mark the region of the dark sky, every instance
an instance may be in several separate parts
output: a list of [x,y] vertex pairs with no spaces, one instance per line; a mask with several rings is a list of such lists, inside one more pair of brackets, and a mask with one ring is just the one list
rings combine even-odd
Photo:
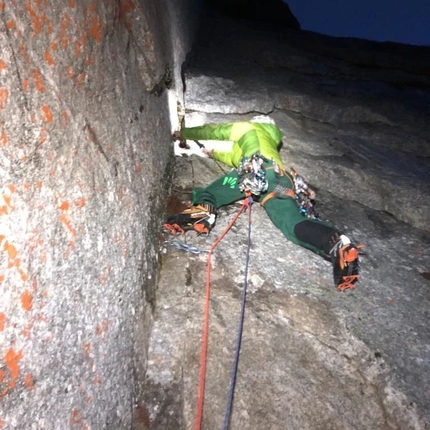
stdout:
[[283,0],[288,4],[292,12],[300,23],[302,29],[338,37],[355,37],[369,40],[398,42],[416,45],[430,45],[430,0],[302,0]]

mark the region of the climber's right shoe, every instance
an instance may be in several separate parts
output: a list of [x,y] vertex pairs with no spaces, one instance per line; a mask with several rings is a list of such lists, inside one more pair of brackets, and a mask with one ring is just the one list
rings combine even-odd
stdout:
[[362,245],[354,246],[348,237],[344,235],[336,236],[336,240],[330,251],[330,254],[333,265],[333,272],[334,282],[339,291],[344,291],[347,289],[354,289],[355,285],[359,278],[359,254],[358,249],[364,246]]
[[186,231],[193,230],[200,234],[208,234],[215,224],[216,218],[216,211],[213,206],[205,204],[197,204],[179,213],[169,217],[163,227],[167,231],[173,234],[184,234]]

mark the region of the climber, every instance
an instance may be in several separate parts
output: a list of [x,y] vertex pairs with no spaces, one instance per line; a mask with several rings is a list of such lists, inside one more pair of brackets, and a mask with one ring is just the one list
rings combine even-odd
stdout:
[[[233,141],[233,146],[225,150],[201,148],[199,155],[212,158],[233,168],[230,172],[222,176],[206,187],[194,189],[190,207],[180,213],[170,216],[164,227],[173,234],[193,229],[200,234],[208,234],[215,224],[218,209],[250,195],[263,206],[274,225],[281,230],[285,237],[294,243],[311,250],[332,262],[334,282],[339,290],[353,289],[358,279],[359,264],[358,249],[349,238],[337,229],[314,216],[306,216],[297,204],[297,183],[294,179],[295,173],[287,172],[280,157],[279,148],[282,138],[282,132],[269,116],[260,115],[249,121],[232,123],[211,124],[183,129],[173,134],[173,141],[179,140],[181,146],[186,146],[186,140],[208,140]],[[308,201],[313,201],[315,193],[306,186],[305,191],[309,197]]]

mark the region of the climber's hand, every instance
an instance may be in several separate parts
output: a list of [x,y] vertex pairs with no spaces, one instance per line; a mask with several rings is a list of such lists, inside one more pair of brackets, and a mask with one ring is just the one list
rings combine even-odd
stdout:
[[207,148],[202,148],[201,151],[203,155],[207,157],[212,158],[213,154],[213,150],[205,149]]
[[179,147],[185,149],[190,149],[190,148],[187,144],[185,139],[183,139],[183,138],[180,131],[175,131],[172,135],[172,141],[174,142],[179,141]]
[[175,131],[172,135],[172,141],[183,140],[181,135],[181,131]]

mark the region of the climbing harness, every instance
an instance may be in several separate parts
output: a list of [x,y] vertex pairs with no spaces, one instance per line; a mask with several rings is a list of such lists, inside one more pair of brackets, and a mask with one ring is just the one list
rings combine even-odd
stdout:
[[240,161],[239,166],[237,170],[239,179],[239,189],[243,192],[249,190],[252,194],[257,196],[268,190],[268,183],[266,179],[266,171],[263,164],[265,160],[257,153],[249,157],[243,157]]
[[249,210],[249,226],[246,269],[245,270],[245,278],[244,289],[242,295],[242,307],[240,319],[238,338],[230,385],[228,403],[224,423],[224,429],[227,429],[230,418],[231,409],[239,357],[240,345],[242,336],[247,280],[247,274],[249,258],[250,244],[251,212],[252,197],[248,191],[246,197],[241,207],[233,219],[222,234],[217,239],[212,245],[209,251],[207,262],[206,285],[203,328],[200,365],[200,370],[198,392],[197,408],[195,424],[195,430],[200,430],[202,421],[204,401],[204,397],[206,370],[208,341],[209,321],[210,287],[210,279],[211,257],[214,250],[234,224],[242,212],[247,209]]
[[267,202],[267,201],[275,197],[280,198],[284,198],[289,197],[294,198],[302,215],[311,219],[319,219],[319,216],[315,210],[315,202],[313,194],[315,194],[310,189],[302,176],[300,175],[292,168],[290,174],[287,174],[284,169],[272,161],[274,167],[266,167],[266,171],[273,168],[278,175],[282,176],[286,176],[289,178],[294,189],[278,183],[270,193],[266,194],[259,204],[263,207]]
[[277,197],[285,197],[287,196],[295,199],[296,195],[292,189],[291,188],[283,187],[279,184],[278,184],[273,191],[269,193],[261,200],[260,205],[264,206],[266,202],[272,198]]

